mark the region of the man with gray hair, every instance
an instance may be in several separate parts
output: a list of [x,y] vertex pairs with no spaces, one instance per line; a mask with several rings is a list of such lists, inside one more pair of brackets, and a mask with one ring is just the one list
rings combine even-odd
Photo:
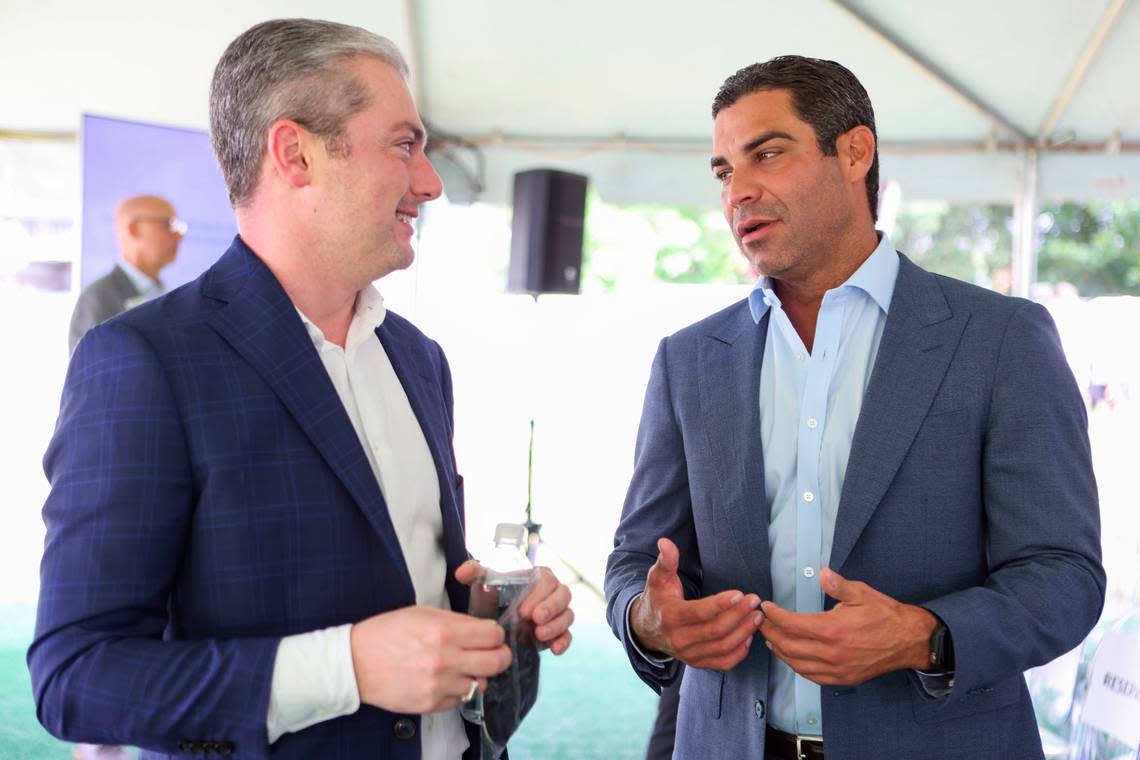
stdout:
[[[231,755],[247,758],[475,758],[479,751],[476,728],[463,722],[457,708],[511,662],[502,627],[461,614],[479,569],[464,550],[462,481],[454,462],[451,377],[441,348],[400,316],[387,311],[372,282],[411,263],[413,226],[420,205],[440,195],[440,181],[424,153],[426,135],[405,81],[407,68],[393,43],[361,29],[322,21],[288,20],[260,23],[231,42],[215,70],[210,103],[211,133],[236,214],[239,236],[215,265],[193,283],[91,330],[72,358],[56,433],[44,461],[52,489],[44,508],[47,532],[36,633],[28,657],[40,720],[54,735],[73,740],[142,746],[144,758]],[[536,623],[536,637],[559,655],[570,645],[570,592],[543,568],[519,612]]]

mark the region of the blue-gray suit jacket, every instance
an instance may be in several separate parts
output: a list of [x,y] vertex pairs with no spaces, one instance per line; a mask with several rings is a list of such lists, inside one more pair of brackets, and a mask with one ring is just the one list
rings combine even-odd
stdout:
[[[1096,487],[1091,465],[1085,409],[1048,313],[1038,305],[928,273],[900,255],[900,269],[881,343],[854,436],[835,528],[830,567],[904,602],[923,605],[950,628],[956,657],[955,685],[947,698],[930,698],[910,671],[893,671],[854,688],[822,687],[824,742],[828,760],[855,758],[1040,758],[1043,752],[1022,671],[1049,661],[1079,643],[1099,617],[1104,594]],[[639,676],[657,690],[675,678],[677,669],[650,666],[632,648],[624,611],[642,589],[660,536],[672,538],[681,552],[680,576],[689,599],[734,588],[772,598],[758,395],[767,317],[757,326],[742,301],[662,341],[652,369],[636,449],[635,469],[607,571],[608,617]],[[746,658],[728,673],[687,668],[682,682],[675,758],[763,758],[770,652],[755,644]]]

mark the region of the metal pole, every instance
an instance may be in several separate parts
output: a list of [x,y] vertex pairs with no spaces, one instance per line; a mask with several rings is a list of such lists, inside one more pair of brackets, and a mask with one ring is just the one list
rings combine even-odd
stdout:
[[1038,181],[1039,155],[1036,150],[1031,149],[1026,152],[1025,160],[1022,192],[1015,205],[1012,261],[1013,277],[1013,296],[1029,297],[1033,286],[1036,281],[1038,239],[1036,227],[1039,210],[1038,201]]

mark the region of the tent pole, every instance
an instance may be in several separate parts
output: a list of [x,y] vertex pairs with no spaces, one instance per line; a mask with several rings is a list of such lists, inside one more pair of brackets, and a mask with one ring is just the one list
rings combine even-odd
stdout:
[[1012,262],[1012,295],[1029,298],[1037,273],[1038,237],[1036,227],[1039,212],[1038,185],[1039,153],[1034,149],[1028,149],[1025,155],[1022,191],[1015,204],[1014,218]]

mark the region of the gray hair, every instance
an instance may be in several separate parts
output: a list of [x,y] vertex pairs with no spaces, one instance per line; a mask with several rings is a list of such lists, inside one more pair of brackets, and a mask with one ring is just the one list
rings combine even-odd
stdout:
[[344,66],[345,59],[363,55],[379,58],[407,78],[409,69],[397,46],[389,40],[358,27],[333,22],[304,19],[284,19],[264,22],[249,28],[229,44],[215,68],[210,91],[209,107],[211,140],[226,182],[231,204],[236,208],[249,201],[257,185],[265,147],[266,134],[272,123],[289,118],[324,139],[331,153],[347,154],[351,148],[343,139],[346,121],[370,105],[367,87]]

